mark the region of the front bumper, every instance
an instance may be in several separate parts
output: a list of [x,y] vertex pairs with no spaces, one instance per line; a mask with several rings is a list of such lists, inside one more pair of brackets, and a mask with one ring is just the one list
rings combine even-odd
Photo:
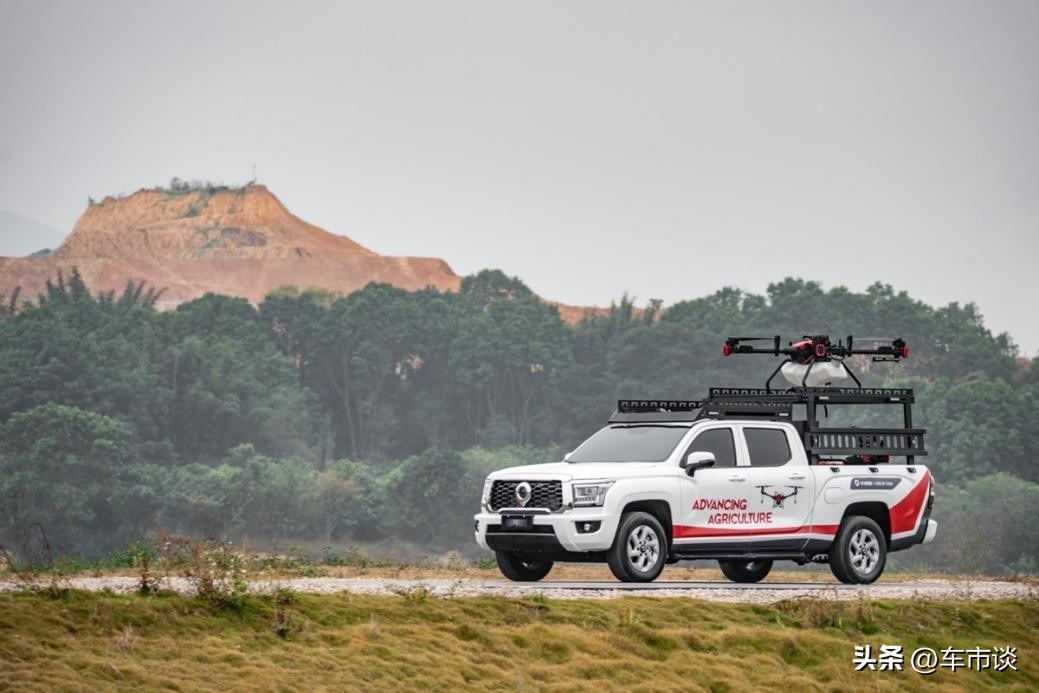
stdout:
[[[484,512],[474,515],[475,525],[474,537],[480,547],[490,551],[542,552],[554,552],[558,551],[579,552],[603,551],[611,547],[616,532],[618,518],[605,513],[602,507],[567,510],[563,512],[538,514],[532,513],[534,526],[532,532],[501,531],[501,513]],[[598,530],[587,532],[580,532],[578,528],[586,523],[598,523]],[[513,515],[527,513],[509,512]]]

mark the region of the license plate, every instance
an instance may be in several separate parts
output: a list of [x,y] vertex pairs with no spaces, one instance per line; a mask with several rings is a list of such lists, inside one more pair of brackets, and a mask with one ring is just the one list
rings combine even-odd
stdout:
[[502,529],[508,531],[529,531],[533,525],[533,516],[502,516]]

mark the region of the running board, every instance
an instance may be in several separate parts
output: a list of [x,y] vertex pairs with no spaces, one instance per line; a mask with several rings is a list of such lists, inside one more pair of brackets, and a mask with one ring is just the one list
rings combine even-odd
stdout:
[[813,557],[801,551],[774,551],[770,552],[727,552],[709,553],[705,552],[685,553],[673,553],[671,557],[678,560],[740,560],[744,561],[757,560],[792,560],[803,564],[811,561]]

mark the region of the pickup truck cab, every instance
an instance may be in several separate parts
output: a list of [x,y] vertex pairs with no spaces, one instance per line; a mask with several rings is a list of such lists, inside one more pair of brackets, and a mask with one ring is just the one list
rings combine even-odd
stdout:
[[[515,581],[540,580],[560,561],[605,562],[620,581],[648,582],[657,578],[666,564],[689,559],[717,559],[724,574],[736,583],[763,580],[776,560],[829,563],[834,575],[844,583],[872,583],[883,573],[887,554],[933,540],[938,526],[930,517],[934,484],[928,468],[915,463],[914,456],[922,454],[922,430],[819,429],[814,421],[815,400],[810,403],[808,421],[793,422],[771,408],[764,417],[750,407],[717,407],[720,397],[681,406],[620,407],[609,423],[559,462],[515,467],[492,473],[485,481],[480,513],[475,516],[475,539],[481,547],[494,551],[502,574]],[[806,398],[830,402],[818,387],[784,394],[795,404]],[[907,464],[892,464],[890,455],[906,455]],[[753,395],[756,403],[774,399]]]

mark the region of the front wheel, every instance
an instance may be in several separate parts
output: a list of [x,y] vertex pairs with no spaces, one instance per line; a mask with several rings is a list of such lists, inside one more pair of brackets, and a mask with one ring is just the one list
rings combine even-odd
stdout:
[[844,521],[829,554],[829,561],[832,573],[842,582],[849,584],[868,584],[874,582],[883,572],[886,561],[886,541],[883,533],[876,521],[864,516],[851,516]]
[[629,512],[622,516],[613,545],[607,552],[607,562],[614,577],[624,582],[650,582],[656,579],[663,569],[667,558],[668,548],[667,539],[662,526],[654,516],[644,512]]
[[525,582],[536,582],[545,577],[553,567],[553,562],[535,559],[530,556],[501,551],[496,551],[495,555],[499,569],[504,576],[512,581]]
[[729,580],[739,583],[755,583],[765,578],[773,566],[773,560],[719,560],[719,565],[723,573]]

